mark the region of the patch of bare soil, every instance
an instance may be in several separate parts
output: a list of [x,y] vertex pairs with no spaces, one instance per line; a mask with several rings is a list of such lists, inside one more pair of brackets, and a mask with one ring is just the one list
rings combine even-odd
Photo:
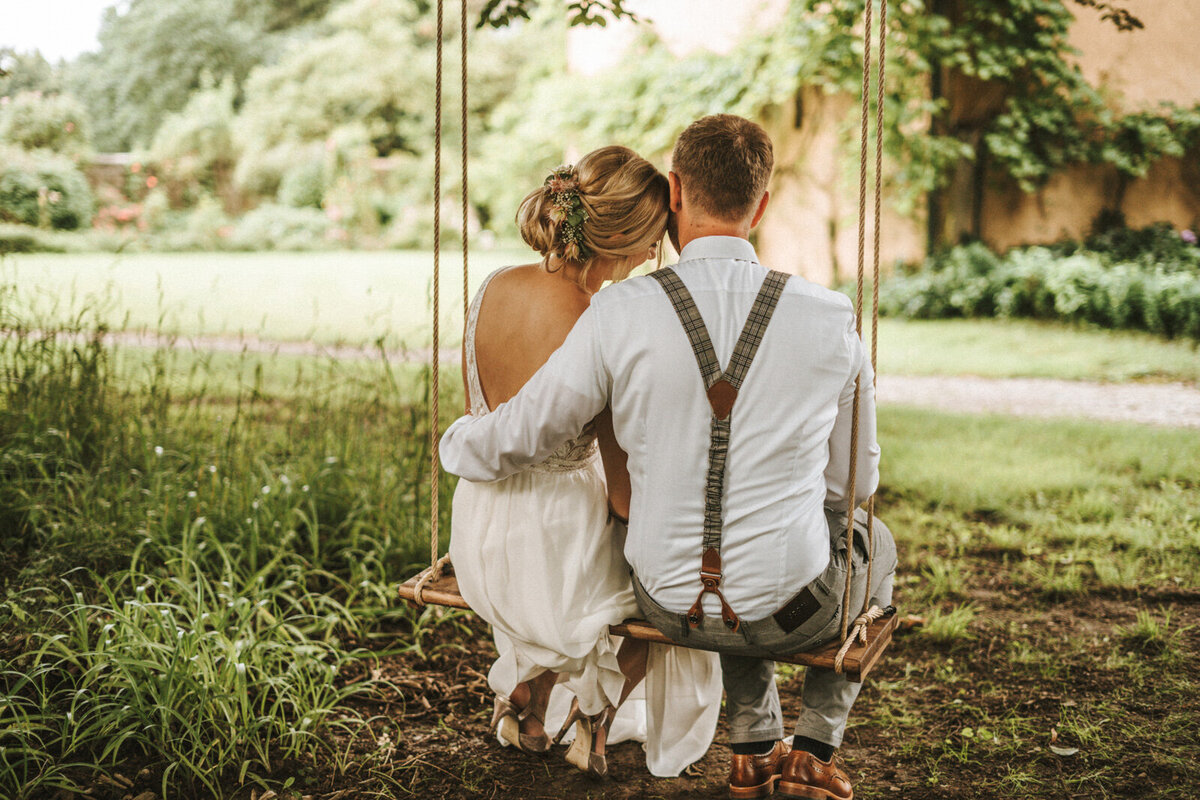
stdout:
[[[1057,600],[1010,587],[999,570],[977,562],[972,599],[981,610],[970,639],[951,646],[934,645],[919,633],[900,633],[860,697],[842,752],[860,798],[1084,798],[1200,797],[1200,750],[1200,699],[1194,690],[1200,679],[1200,593],[1162,590]],[[722,726],[712,747],[686,778],[658,779],[648,774],[639,744],[626,743],[610,748],[610,776],[593,781],[564,762],[562,746],[543,759],[500,746],[487,728],[491,700],[484,677],[494,655],[485,627],[473,621],[463,629],[438,632],[425,649],[433,656],[385,658],[377,667],[398,691],[364,710],[402,721],[400,738],[383,749],[366,734],[356,742],[363,765],[342,776],[316,776],[306,794],[327,800],[365,796],[444,798],[726,798],[730,748]],[[1176,653],[1138,652],[1120,634],[1140,610],[1170,608]],[[803,675],[780,682],[786,718],[798,714]]]
[[[1200,799],[1200,592],[1177,590],[1168,585],[1138,593],[1116,591],[1060,600],[1012,585],[999,562],[971,559],[970,601],[980,610],[968,639],[940,646],[919,632],[900,632],[861,694],[841,753],[861,798],[1009,800],[1013,798],[1151,798]],[[316,765],[279,764],[278,776],[295,778],[291,791],[274,795],[246,786],[236,792],[236,800],[353,800],[379,798],[522,800],[581,798],[725,798],[730,751],[723,723],[709,752],[684,778],[658,779],[647,773],[641,745],[626,742],[609,749],[610,776],[592,781],[563,760],[564,746],[541,758],[502,747],[488,729],[491,701],[485,675],[495,654],[485,624],[467,616],[422,633],[423,657],[413,653],[364,661],[342,675],[346,682],[382,678],[373,694],[356,699],[356,710],[373,720],[366,726],[330,736],[333,756]],[[87,796],[107,800],[157,800],[160,777],[129,764],[95,784]],[[1142,648],[1124,633],[1143,610],[1170,611],[1170,640]],[[803,673],[779,680],[785,715],[793,720],[799,710]]]

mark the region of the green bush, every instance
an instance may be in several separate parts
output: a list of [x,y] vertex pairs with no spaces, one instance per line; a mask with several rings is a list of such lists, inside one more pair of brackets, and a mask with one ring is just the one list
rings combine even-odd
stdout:
[[10,148],[0,151],[0,221],[34,226],[45,225],[58,229],[70,230],[90,226],[96,204],[84,174],[68,159],[44,153],[27,153]]
[[0,255],[14,253],[24,253],[45,252],[32,231],[22,226],[6,226],[0,226]]
[[234,182],[240,191],[254,197],[268,198],[277,196],[284,176],[294,165],[318,159],[324,148],[320,144],[288,142],[269,148],[262,148],[253,143],[244,143],[234,171]]
[[0,141],[28,150],[44,149],[78,158],[90,149],[89,131],[90,125],[85,108],[70,95],[44,95],[39,92],[24,92],[11,99],[0,112]]
[[321,208],[326,190],[325,168],[321,161],[310,161],[291,168],[283,175],[278,192],[278,201],[284,205],[295,208]]
[[237,223],[229,239],[229,244],[235,250],[304,250],[319,249],[331,246],[334,229],[323,212],[309,208],[294,208],[272,204],[266,204],[245,214]]
[[1093,253],[1108,265],[1133,262],[1145,267],[1162,269],[1166,271],[1183,271],[1200,269],[1200,247],[1195,246],[1194,233],[1190,237],[1187,231],[1177,231],[1169,223],[1159,223],[1138,229],[1132,229],[1119,224],[1094,233],[1082,242],[1066,242],[1051,246],[1052,250],[1068,255],[1081,251]]
[[0,255],[15,253],[64,252],[68,250],[59,239],[67,234],[56,234],[27,226],[8,224],[0,224]]
[[159,165],[165,175],[190,187],[195,186],[208,191],[218,191],[221,176],[231,171],[236,151],[233,142],[232,128],[235,87],[232,81],[228,80],[218,86],[203,89],[193,94],[183,109],[166,117],[156,133],[149,152],[149,159]]
[[1126,242],[1113,249],[1135,259],[1111,264],[1108,256],[1079,248],[1067,256],[1064,248],[1033,247],[1014,250],[1000,258],[978,243],[957,247],[931,258],[922,271],[894,276],[881,285],[881,313],[916,318],[977,317],[1024,317],[1090,323],[1101,327],[1139,329],[1169,337],[1182,336],[1200,340],[1200,270],[1187,264],[1192,255],[1183,249],[1163,264],[1146,254],[1168,252],[1160,232],[1142,239],[1157,244],[1137,252]]

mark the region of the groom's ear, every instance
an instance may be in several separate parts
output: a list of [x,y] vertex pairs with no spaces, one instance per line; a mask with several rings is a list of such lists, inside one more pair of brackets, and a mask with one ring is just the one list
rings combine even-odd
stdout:
[[759,203],[751,222],[751,228],[756,227],[764,214],[768,204],[770,195],[769,191],[765,191]]
[[674,213],[679,213],[681,206],[682,191],[681,182],[678,175],[672,171],[668,172],[669,190],[669,210]]

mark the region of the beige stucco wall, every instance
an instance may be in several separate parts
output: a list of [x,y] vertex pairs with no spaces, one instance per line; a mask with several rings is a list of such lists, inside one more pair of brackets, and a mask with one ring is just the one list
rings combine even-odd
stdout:
[[[775,143],[777,168],[770,188],[772,199],[755,236],[760,257],[772,267],[807,276],[828,286],[835,282],[835,266],[842,279],[855,274],[857,254],[857,173],[850,168],[856,149],[847,161],[845,148],[857,146],[844,135],[845,121],[858,113],[848,97],[826,97],[817,91],[805,91],[803,122],[797,130],[792,107],[775,109],[763,121]],[[631,0],[625,4],[656,30],[673,53],[683,56],[700,49],[721,53],[730,51],[750,31],[765,29],[779,21],[787,8],[788,0]],[[624,49],[638,34],[632,23],[624,22],[602,28],[573,29],[568,39],[568,62],[570,70],[587,76],[619,64]],[[881,241],[881,259],[884,264],[921,257],[924,239],[922,223],[898,216],[889,202],[885,202]],[[873,225],[868,225],[867,237],[873,236]]]
[[[1152,110],[1165,101],[1188,106],[1200,103],[1200,48],[1195,31],[1200,30],[1200,3],[1195,0],[1142,0],[1127,5],[1144,23],[1144,30],[1122,33],[1095,13],[1081,9],[1071,33],[1071,42],[1080,52],[1079,63],[1089,81],[1100,87],[1112,106],[1124,112]],[[1045,188],[1031,196],[1013,188],[995,188],[985,196],[983,238],[998,248],[1085,235],[1098,214],[1116,195],[1119,183],[1114,170],[1097,167],[1077,167],[1053,178]],[[1132,227],[1165,221],[1184,228],[1200,222],[1200,177],[1196,164],[1167,160],[1155,165],[1146,177],[1129,182],[1119,207]]]
[[1200,67],[1200,46],[1197,39],[1197,31],[1200,24],[1200,3],[1195,0],[1137,0],[1125,4],[1145,25],[1144,30],[1122,33],[1094,12],[1081,10],[1071,32],[1071,42],[1081,53],[1079,60],[1085,75],[1092,84],[1103,86],[1122,109],[1132,110],[1151,108],[1163,100],[1185,105],[1200,103],[1200,82],[1196,77]]
[[[775,268],[802,275],[827,286],[853,277],[857,269],[858,241],[858,134],[847,135],[845,123],[859,119],[858,103],[846,95],[828,96],[813,88],[802,91],[803,115],[797,128],[794,108],[778,108],[764,123],[775,145],[777,167],[772,181],[770,205],[757,233],[757,249],[764,262]],[[881,205],[880,264],[885,271],[898,260],[914,260],[924,255],[924,229],[919,219],[901,217],[886,194]],[[865,234],[868,251],[866,269],[871,270],[869,250],[875,234],[871,203],[873,199],[873,178],[869,176],[867,217]]]
[[[857,134],[845,134],[847,127],[856,128],[857,110],[847,97],[828,97],[811,89],[803,93],[803,115],[798,127],[792,107],[774,109],[764,121],[776,145],[777,172],[771,186],[772,200],[756,236],[760,256],[773,266],[828,284],[854,275],[857,257]],[[1123,34],[1094,11],[1080,8],[1070,37],[1087,78],[1101,87],[1111,104],[1124,111],[1151,109],[1163,100],[1189,106],[1200,102],[1200,51],[1195,32],[1200,30],[1200,0],[1140,0],[1128,6],[1145,24],[1144,30]],[[1035,194],[1026,194],[1002,180],[990,179],[984,193],[981,234],[986,241],[999,248],[1084,235],[1117,190],[1118,180],[1112,169],[1080,167],[1068,170]],[[675,54],[683,55],[700,48],[726,53],[749,31],[772,25],[786,9],[787,0],[631,0],[625,4],[652,24]],[[1121,208],[1131,226],[1166,221],[1181,227],[1200,223],[1200,165],[1167,161],[1126,186]],[[627,22],[600,29],[574,29],[568,40],[568,61],[573,71],[591,75],[617,63],[637,31]],[[898,214],[889,199],[883,206],[880,261],[886,269],[898,260],[917,260],[925,254],[926,233],[922,207],[906,218]],[[968,228],[973,197],[969,182],[970,163],[963,163],[964,176],[945,197],[949,234]],[[869,215],[867,243],[874,237]]]

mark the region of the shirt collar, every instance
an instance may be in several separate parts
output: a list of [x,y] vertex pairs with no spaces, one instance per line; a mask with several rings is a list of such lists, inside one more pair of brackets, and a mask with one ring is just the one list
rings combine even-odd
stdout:
[[679,256],[679,263],[692,260],[705,259],[729,259],[749,261],[757,263],[758,259],[754,248],[748,240],[739,237],[725,236],[705,236],[693,240],[685,246]]

